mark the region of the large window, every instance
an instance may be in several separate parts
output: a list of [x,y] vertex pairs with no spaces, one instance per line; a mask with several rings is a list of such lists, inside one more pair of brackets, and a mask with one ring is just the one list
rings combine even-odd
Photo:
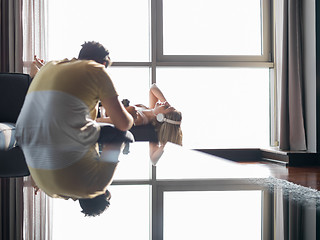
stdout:
[[[270,0],[264,0],[60,0],[48,0],[48,60],[77,57],[81,46],[86,41],[99,41],[109,49],[113,66],[107,70],[113,80],[121,98],[128,98],[131,102],[148,104],[148,91],[151,83],[157,83],[164,92],[171,104],[182,111],[183,117],[182,126],[184,138],[183,143],[186,148],[238,148],[269,146],[271,129],[270,98],[272,85],[270,73],[273,68],[270,23]],[[109,189],[112,195],[110,209],[97,218],[84,218],[77,204],[70,200],[55,199],[53,209],[53,239],[167,239],[268,239],[272,227],[267,210],[269,198],[264,188],[253,183],[249,179],[269,177],[269,173],[248,167],[244,167],[195,151],[191,151],[168,143],[156,167],[150,163],[148,143],[137,142],[130,145],[129,154],[121,154],[113,183]]]
[[270,22],[270,0],[196,0],[94,0],[90,1],[80,0],[50,0],[48,15],[48,60],[76,57],[83,41],[99,41],[109,49],[113,66],[108,70],[122,98],[129,98],[132,103],[148,104],[148,87],[155,82],[162,88],[170,103],[183,113],[182,127],[184,135],[183,145],[188,148],[231,148],[264,147],[269,145],[273,129],[270,128],[270,105],[271,81],[270,70],[273,66],[272,57]]

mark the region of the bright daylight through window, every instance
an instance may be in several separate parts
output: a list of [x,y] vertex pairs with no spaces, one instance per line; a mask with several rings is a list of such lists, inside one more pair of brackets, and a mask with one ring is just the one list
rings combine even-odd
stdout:
[[[111,59],[115,64],[108,70],[122,98],[130,98],[131,102],[148,104],[148,88],[152,82],[156,82],[168,96],[168,101],[183,113],[182,127],[184,136],[183,145],[188,148],[219,148],[266,147],[269,143],[269,70],[270,64],[269,60],[270,46],[268,23],[265,19],[266,11],[269,7],[267,1],[247,0],[242,1],[232,0],[223,1],[215,0],[165,0],[161,1],[135,0],[108,1],[102,0],[83,1],[75,0],[55,0],[49,1],[48,50],[48,60],[76,57],[82,43],[91,40],[99,41],[109,49]],[[158,15],[155,19],[152,14]]]
[[[270,0],[108,0],[48,0],[48,60],[52,60],[77,57],[81,45],[86,41],[98,41],[108,48],[113,65],[107,69],[121,98],[128,98],[132,104],[141,103],[148,105],[148,91],[151,84],[156,83],[162,89],[171,105],[182,112],[183,147],[189,149],[246,148],[268,147],[270,140],[270,83],[270,70],[273,66],[271,55]],[[167,239],[177,239],[175,229],[170,224],[170,219],[181,220],[181,216],[168,209],[175,209],[180,203],[175,199],[195,198],[201,206],[196,187],[185,193],[178,186],[174,193],[165,190],[155,193],[160,175],[157,167],[153,167],[150,173],[149,158],[137,156],[140,166],[132,166],[130,160],[122,160],[121,164],[129,170],[139,169],[135,171],[125,171],[120,164],[116,183],[111,186],[114,204],[110,210],[113,221],[103,216],[100,221],[100,232],[106,225],[118,230],[109,234],[110,239],[151,239],[149,234],[151,217],[148,212],[159,211],[158,206],[150,206],[160,197],[164,207],[164,225],[162,229]],[[244,221],[245,225],[261,224],[261,210],[261,191],[251,193],[249,202],[243,196],[244,202],[252,205],[259,214],[250,216],[252,222]],[[61,229],[65,227],[62,223],[64,218],[63,209],[69,208],[68,204],[55,199],[54,227]],[[200,194],[204,199],[225,196],[232,199],[241,197],[241,192],[230,197],[231,192],[217,193],[216,188]],[[92,226],[90,221],[78,225],[93,229],[98,220]],[[119,218],[124,211],[131,216],[127,219]],[[130,230],[119,233],[118,226]],[[205,201],[203,212],[211,206]],[[70,221],[82,221],[74,212],[75,219]],[[248,239],[257,239],[259,232],[255,235]],[[144,156],[149,157],[147,148]],[[222,207],[221,211],[228,211]],[[210,232],[210,225],[206,231]]]
[[203,0],[163,0],[163,34],[164,38],[163,51],[165,55],[261,55],[261,26],[260,1],[254,0],[239,1],[237,0],[228,1],[214,0],[209,1]]
[[[75,0],[57,0],[49,2],[48,37],[48,60],[76,57],[81,44],[85,41],[95,40],[101,42],[109,49],[111,59],[115,64],[108,70],[122,98],[130,98],[131,102],[148,104],[147,92],[151,83],[156,82],[168,96],[168,101],[183,113],[182,127],[184,136],[183,145],[188,148],[219,148],[266,147],[269,143],[269,66],[269,45],[268,26],[263,9],[268,9],[267,1],[247,0],[242,1],[234,0],[221,1],[217,0],[165,0],[161,1],[135,0],[108,1],[102,0],[83,1]],[[158,15],[154,19],[153,14]]]

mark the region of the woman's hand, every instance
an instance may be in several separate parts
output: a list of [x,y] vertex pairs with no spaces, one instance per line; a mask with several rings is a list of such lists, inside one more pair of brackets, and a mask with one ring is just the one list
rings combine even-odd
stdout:
[[171,107],[171,106],[167,101],[165,103],[164,101],[164,105],[168,108]]
[[154,109],[153,110],[154,115],[156,115],[160,113],[166,114],[175,110],[175,108],[171,106],[170,105],[168,102],[157,102]]
[[130,129],[133,126],[134,120],[132,116],[125,108],[121,102],[119,101],[118,96],[113,96],[115,97],[106,97],[101,99],[102,107],[103,107],[107,110],[107,114],[110,119],[115,126],[117,128],[122,131],[126,131]]

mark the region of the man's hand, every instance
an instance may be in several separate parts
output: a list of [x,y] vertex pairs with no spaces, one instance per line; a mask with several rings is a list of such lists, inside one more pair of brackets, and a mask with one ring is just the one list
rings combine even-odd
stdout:
[[106,99],[101,99],[102,106],[107,110],[107,113],[115,127],[122,131],[126,131],[130,129],[132,126],[134,122],[134,120],[132,116],[125,108],[121,102],[119,101],[118,96],[114,96],[116,97],[104,98]]
[[132,116],[135,121],[137,118],[137,111],[135,107],[133,106],[130,106],[126,107],[126,109]]

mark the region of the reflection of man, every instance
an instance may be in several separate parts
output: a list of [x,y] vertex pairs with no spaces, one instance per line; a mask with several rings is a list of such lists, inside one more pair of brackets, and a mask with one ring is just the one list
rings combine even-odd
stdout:
[[[100,134],[100,128],[95,121],[97,113],[98,101],[101,100],[102,105],[108,110],[108,114],[113,121],[116,128],[122,131],[126,131],[132,127],[133,119],[118,100],[118,95],[110,78],[104,68],[109,65],[109,53],[101,44],[94,42],[83,43],[78,59],[55,61],[50,62],[43,66],[32,81],[19,117],[17,121],[16,132],[16,137],[23,150],[32,177],[39,188],[52,197],[79,199],[93,199],[101,198],[107,208],[108,196],[106,189],[111,182],[114,171],[117,164],[113,162],[101,161],[96,144]],[[96,215],[91,211],[90,215]]]

